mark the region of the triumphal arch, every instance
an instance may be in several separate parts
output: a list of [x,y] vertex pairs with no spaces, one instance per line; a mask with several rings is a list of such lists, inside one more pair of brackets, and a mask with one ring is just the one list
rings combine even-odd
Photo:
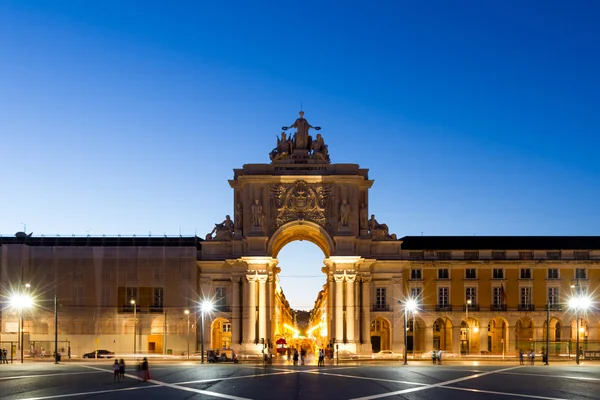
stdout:
[[[374,181],[369,179],[368,171],[356,164],[331,163],[328,148],[318,126],[312,127],[301,113],[291,126],[285,127],[269,155],[270,163],[245,165],[240,169],[236,169],[229,183],[233,191],[233,220],[229,215],[206,236],[198,266],[200,294],[214,294],[216,286],[223,285],[222,304],[232,305],[225,308],[227,320],[231,322],[231,345],[254,351],[264,343],[273,343],[290,335],[292,327],[287,303],[278,284],[278,254],[285,245],[295,240],[307,240],[317,245],[325,255],[323,268],[327,281],[312,313],[312,330],[319,342],[319,347],[331,345],[354,352],[371,353],[371,283],[374,268],[389,281],[393,281],[392,298],[402,298],[402,271],[395,262],[400,253],[400,242],[385,224],[379,223],[369,211],[369,191]],[[388,341],[401,342],[402,336]],[[295,132],[289,135],[286,131],[294,128]]]

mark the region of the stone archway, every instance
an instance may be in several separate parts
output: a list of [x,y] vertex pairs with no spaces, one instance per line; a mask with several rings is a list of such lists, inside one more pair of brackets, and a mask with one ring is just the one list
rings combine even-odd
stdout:
[[453,328],[452,321],[448,318],[442,317],[435,320],[432,327],[433,333],[433,349],[441,349],[444,351],[451,351],[453,347],[452,340],[452,332]]
[[521,350],[525,352],[533,349],[535,337],[534,322],[531,317],[523,317],[516,321],[515,330],[515,350],[517,351]]
[[488,326],[488,334],[487,338],[488,342],[488,350],[491,354],[500,355],[505,354],[508,349],[507,347],[508,341],[508,333],[509,324],[507,320],[501,317],[496,317],[489,321]]
[[213,349],[226,348],[230,348],[232,343],[232,325],[230,319],[219,317],[212,321],[211,325],[210,334],[210,347]]
[[379,317],[373,320],[371,324],[370,333],[370,339],[372,351],[374,353],[384,350],[391,350],[391,326],[389,320]]

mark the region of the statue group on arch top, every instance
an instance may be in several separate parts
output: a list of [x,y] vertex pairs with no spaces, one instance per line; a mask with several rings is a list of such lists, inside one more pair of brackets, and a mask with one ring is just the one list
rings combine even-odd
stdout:
[[302,155],[308,155],[309,157],[323,162],[330,163],[330,158],[328,152],[328,147],[324,142],[322,135],[319,132],[314,139],[309,133],[310,128],[318,131],[322,128],[310,125],[304,117],[304,112],[300,110],[299,116],[293,124],[288,127],[284,126],[282,130],[286,131],[291,128],[297,128],[293,136],[287,135],[285,131],[281,133],[281,137],[277,137],[277,146],[270,152],[269,157],[273,161],[285,160],[295,154]]
[[[325,144],[321,134],[317,134],[315,140],[309,134],[309,129],[321,130],[321,127],[312,127],[304,117],[304,112],[300,110],[299,117],[290,127],[281,127],[284,131],[295,127],[296,131],[292,137],[283,132],[277,139],[277,147],[270,152],[270,159],[274,162],[291,158],[295,156],[308,157],[319,162],[330,163],[328,148]],[[366,236],[373,240],[397,240],[396,234],[390,234],[387,224],[380,224],[372,214],[368,219],[368,206],[364,202],[359,205],[358,216],[358,227],[362,237]],[[232,221],[228,214],[222,223],[216,223],[212,231],[205,236],[206,241],[230,241],[236,237],[236,231],[241,233],[243,226],[243,206],[239,202],[235,207],[235,221]],[[252,229],[263,229],[265,222],[265,216],[261,202],[255,198],[250,208],[252,225]],[[348,229],[350,225],[351,207],[347,199],[343,199],[339,205],[338,230],[343,231]],[[298,181],[295,185],[306,185],[305,181]],[[284,189],[293,195],[295,191]],[[305,188],[301,187],[299,190],[305,193]],[[287,211],[286,207],[282,206],[281,210]],[[307,211],[303,209],[303,218]]]

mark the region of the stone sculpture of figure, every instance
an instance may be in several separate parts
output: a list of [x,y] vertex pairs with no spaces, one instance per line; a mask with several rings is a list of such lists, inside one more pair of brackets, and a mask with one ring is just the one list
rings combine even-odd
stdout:
[[321,134],[317,134],[315,139],[311,144],[311,150],[313,151],[313,155],[316,157],[328,162],[330,161],[328,153],[328,148],[325,144]]
[[263,219],[262,206],[257,198],[252,206],[253,227],[262,227],[262,217]]
[[390,239],[389,230],[387,224],[379,224],[375,218],[374,213],[369,220],[367,225],[369,234],[370,234],[371,238],[376,239]]
[[340,226],[343,227],[347,227],[349,224],[350,210],[350,206],[347,201],[348,200],[344,199],[340,207]]
[[[226,219],[221,223],[217,223],[211,232],[207,236],[207,240],[231,240],[233,236],[234,222],[231,220],[229,215],[226,215]],[[216,235],[212,238],[213,233]]]
[[284,130],[286,130],[293,127],[297,129],[294,138],[295,149],[304,150],[310,150],[309,143],[309,137],[308,132],[310,128],[317,130],[322,129],[319,127],[312,127],[304,117],[304,112],[300,110],[299,114],[299,118],[290,126],[281,128]]
[[269,156],[272,161],[278,160],[287,157],[291,152],[291,143],[287,137],[285,132],[282,132],[281,139],[277,136],[277,147],[270,152]]
[[368,209],[366,204],[365,203],[361,203],[359,214],[359,223],[360,229],[365,230],[369,229],[368,228]]
[[243,224],[242,205],[241,203],[237,203],[235,210],[235,215],[234,226],[236,230],[238,230],[242,229]]

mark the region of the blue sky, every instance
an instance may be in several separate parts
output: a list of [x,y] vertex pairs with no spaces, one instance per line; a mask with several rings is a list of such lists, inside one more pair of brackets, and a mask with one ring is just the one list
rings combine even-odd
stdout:
[[[600,3],[592,1],[561,2],[547,1],[301,2],[247,2],[0,1],[0,188],[0,234],[9,236],[25,228],[36,235],[148,235],[204,235],[227,214],[233,215],[232,191],[226,181],[245,163],[266,163],[281,126],[293,123],[302,104],[310,124],[321,126],[333,162],[361,164],[375,181],[370,198],[370,211],[399,235],[599,235],[600,219],[597,208],[600,191],[599,131],[600,87]],[[323,256],[314,245],[302,243],[285,247],[280,258],[283,287],[292,303],[310,307],[324,279],[319,272]],[[299,272],[309,264],[315,273]],[[308,288],[297,295],[292,286]]]

